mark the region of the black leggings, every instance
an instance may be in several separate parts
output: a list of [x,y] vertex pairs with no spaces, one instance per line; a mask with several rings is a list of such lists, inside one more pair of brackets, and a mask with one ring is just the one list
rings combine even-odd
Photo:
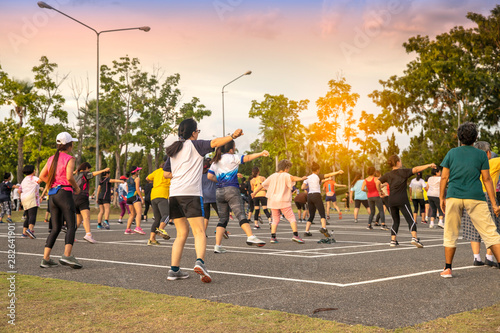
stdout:
[[147,215],[147,214],[149,210],[149,208],[151,205],[151,201],[147,200],[145,200],[145,208],[143,214],[146,219]]
[[219,216],[217,208],[217,203],[213,202],[215,203],[204,203],[204,218],[208,220],[209,219],[210,219],[211,212],[211,208],[209,207],[213,207],[217,215],[218,216]]
[[443,216],[444,215],[442,210],[441,209],[440,205],[440,201],[439,197],[433,197],[429,196],[428,199],[431,210],[430,215],[430,217],[435,218],[436,218],[437,214],[437,212],[439,212],[439,216]]
[[417,231],[417,226],[413,218],[411,208],[409,202],[405,203],[405,204],[397,206],[390,206],[390,212],[393,220],[393,224],[391,228],[391,235],[395,236],[398,232],[400,224],[400,212],[402,213],[405,219],[409,226],[410,232]]
[[38,207],[36,206],[24,211],[26,212],[23,214],[27,217],[26,218],[23,225],[24,228],[29,228],[29,225],[35,225]]
[[309,222],[313,221],[315,216],[316,210],[317,209],[319,214],[321,218],[326,219],[324,204],[320,193],[311,193],[313,194],[308,194],[307,198],[308,202],[310,216],[308,220]]
[[[260,208],[264,206],[267,206],[267,198],[265,197],[255,197],[253,200],[254,206],[253,208],[255,209],[254,214],[254,221],[258,221],[258,220],[260,213]],[[263,211],[268,219],[271,218],[271,215],[268,209],[266,208],[267,209],[261,208],[264,210]],[[254,208],[258,205],[259,209]]]
[[379,197],[371,197],[367,199],[369,204],[370,209],[370,213],[368,221],[368,224],[371,225],[373,221],[373,219],[375,215],[375,206],[377,207],[378,211],[377,219],[376,221],[378,222],[379,215],[380,216],[382,224],[385,224],[385,214],[384,212],[382,199]]
[[60,232],[64,221],[66,221],[67,231],[65,238],[65,244],[73,245],[75,239],[76,225],[76,211],[72,192],[61,189],[60,188],[57,193],[49,196],[49,204],[51,213],[52,225],[52,229],[46,241],[45,247],[52,248]]
[[420,207],[420,212],[421,214],[425,213],[425,203],[424,199],[412,199],[413,204],[414,208],[415,214],[418,214],[419,210],[419,205]]

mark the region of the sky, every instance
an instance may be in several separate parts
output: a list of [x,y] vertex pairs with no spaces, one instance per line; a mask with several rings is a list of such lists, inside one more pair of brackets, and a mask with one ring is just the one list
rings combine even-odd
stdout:
[[[182,102],[189,102],[194,95],[212,112],[211,116],[202,120],[199,125],[201,139],[211,139],[222,135],[222,86],[249,70],[253,72],[226,86],[224,101],[226,133],[242,127],[245,135],[237,140],[237,147],[244,152],[259,135],[259,120],[247,117],[253,100],[262,101],[265,94],[277,95],[282,94],[294,101],[309,99],[309,108],[300,115],[301,122],[306,126],[316,121],[316,100],[327,93],[329,81],[343,74],[355,93],[361,94],[354,115],[359,116],[363,110],[376,115],[381,111],[367,95],[373,91],[381,88],[379,81],[403,73],[407,63],[414,59],[415,55],[406,53],[402,44],[412,36],[427,35],[432,38],[459,25],[470,27],[470,22],[465,17],[468,11],[488,15],[497,1],[483,0],[355,0],[293,1],[231,0],[181,1],[159,0],[45,0],[46,3],[99,31],[134,27],[151,26],[150,32],[135,30],[101,34],[100,40],[100,63],[110,65],[112,61],[126,55],[138,58],[144,71],[152,72],[158,66],[168,75],[179,73],[181,77],[180,88],[183,93]],[[89,29],[52,10],[38,8],[36,1],[16,0],[0,0],[0,65],[11,77],[33,81],[32,67],[38,65],[41,56],[46,55],[50,62],[58,63],[58,75],[70,74],[61,91],[66,99],[65,109],[72,115],[77,110],[70,86],[72,80],[80,81],[88,78],[91,94],[95,99],[96,73],[96,34]],[[402,150],[409,145],[409,136],[396,132],[397,142]],[[0,109],[0,119],[10,116],[7,107]],[[382,147],[392,131],[378,137]],[[70,115],[70,123],[74,125],[75,117]]]

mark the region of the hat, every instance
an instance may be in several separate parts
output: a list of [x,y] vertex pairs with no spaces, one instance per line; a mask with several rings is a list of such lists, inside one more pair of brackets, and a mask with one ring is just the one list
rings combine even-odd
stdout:
[[64,145],[70,142],[76,142],[79,140],[77,139],[72,138],[72,136],[67,132],[62,132],[58,134],[56,138],[56,143]]
[[119,179],[122,180],[127,180],[128,178],[127,177],[122,175]]
[[141,167],[137,167],[137,168],[129,173],[134,174],[139,171],[143,169]]

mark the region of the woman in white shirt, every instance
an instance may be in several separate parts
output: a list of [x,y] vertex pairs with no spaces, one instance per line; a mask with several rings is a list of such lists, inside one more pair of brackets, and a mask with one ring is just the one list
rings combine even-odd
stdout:
[[441,209],[439,196],[440,190],[441,172],[440,168],[436,168],[431,170],[431,177],[428,178],[426,189],[429,202],[431,210],[430,215],[430,228],[434,228],[434,222],[438,212],[439,212],[439,218],[438,227],[444,228],[444,215]]

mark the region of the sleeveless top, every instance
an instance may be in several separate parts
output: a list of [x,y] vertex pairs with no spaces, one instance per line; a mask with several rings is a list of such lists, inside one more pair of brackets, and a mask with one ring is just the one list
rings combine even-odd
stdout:
[[[63,185],[62,189],[67,190],[65,191],[73,192],[71,185],[66,176],[66,168],[68,163],[73,157],[63,152],[60,152],[55,176],[54,181],[52,185],[52,188],[56,187],[60,185]],[[50,170],[51,165],[54,158],[54,155],[48,158],[47,165],[48,170]]]
[[127,198],[131,198],[135,196],[137,194],[135,181],[136,180],[131,177],[129,177],[127,181],[128,192],[127,193]]
[[[252,188],[252,193],[261,183],[262,185],[261,177],[262,176],[258,176],[253,179],[254,181]],[[254,197],[265,197],[266,195],[266,191],[263,187],[262,190],[257,193],[256,192]]]
[[367,195],[368,198],[374,197],[378,197],[379,195],[375,182],[375,178],[372,178],[371,182],[366,179],[365,179],[367,190],[368,190]]

